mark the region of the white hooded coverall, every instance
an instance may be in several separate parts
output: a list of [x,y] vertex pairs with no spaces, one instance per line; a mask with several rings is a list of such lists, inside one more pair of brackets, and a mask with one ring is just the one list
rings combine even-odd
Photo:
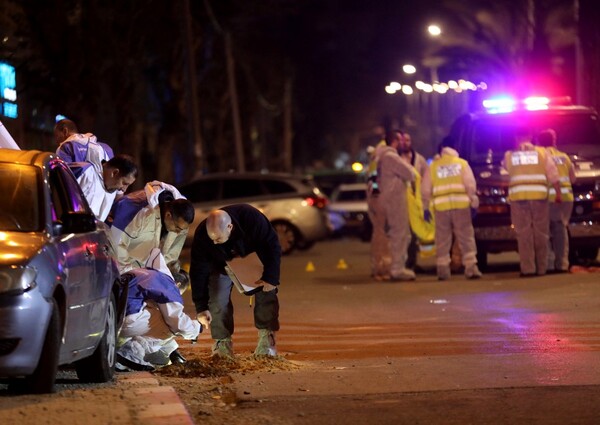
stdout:
[[387,236],[390,242],[391,258],[390,274],[392,279],[410,280],[415,278],[414,272],[406,268],[407,251],[411,238],[411,234],[408,214],[407,199],[407,184],[415,180],[414,168],[401,158],[395,148],[385,145],[376,147],[376,156],[378,163],[378,179],[380,190],[379,200],[385,211],[385,221],[388,227]]

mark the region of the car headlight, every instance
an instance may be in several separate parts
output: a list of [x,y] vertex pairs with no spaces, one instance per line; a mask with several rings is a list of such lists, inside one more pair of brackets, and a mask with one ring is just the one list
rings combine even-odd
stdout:
[[12,292],[15,293],[23,293],[35,287],[36,285],[35,279],[37,275],[35,269],[28,267],[11,266],[12,267],[0,270],[0,294]]

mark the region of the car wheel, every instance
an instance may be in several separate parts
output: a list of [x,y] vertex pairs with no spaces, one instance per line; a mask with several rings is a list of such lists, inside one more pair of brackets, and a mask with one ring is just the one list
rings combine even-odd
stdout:
[[117,320],[117,314],[115,296],[111,293],[106,317],[106,321],[104,334],[98,346],[92,355],[75,363],[77,375],[82,382],[89,383],[96,383],[109,381],[113,378],[114,372],[117,335],[117,330],[116,326]]
[[273,226],[278,237],[280,245],[281,245],[282,255],[287,255],[291,253],[297,246],[297,242],[298,238],[296,229],[290,224],[286,222],[274,222]]
[[25,378],[24,387],[23,389],[27,392],[37,394],[54,393],[54,387],[58,366],[60,346],[60,330],[61,324],[57,302],[52,298],[52,310],[38,364],[32,375]]

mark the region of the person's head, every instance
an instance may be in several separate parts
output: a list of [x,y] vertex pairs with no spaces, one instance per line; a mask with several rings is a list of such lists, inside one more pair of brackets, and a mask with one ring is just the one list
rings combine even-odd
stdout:
[[76,134],[79,132],[77,127],[75,123],[68,119],[63,119],[58,121],[55,125],[54,130],[54,138],[57,145],[59,145],[65,140],[72,134]]
[[410,134],[403,132],[399,144],[398,149],[399,153],[403,154],[404,153],[408,153],[412,151],[412,140]]
[[443,138],[441,143],[438,146],[438,153],[441,154],[442,150],[446,147],[454,149],[456,149],[456,142],[453,136],[448,135]]
[[230,216],[225,210],[214,210],[209,213],[206,222],[207,234],[212,241],[216,244],[221,244],[228,241],[234,226]]
[[137,176],[138,170],[133,158],[128,155],[120,154],[107,161],[103,162],[103,178],[105,190],[110,193],[120,190],[124,192],[135,180]]
[[187,290],[190,285],[190,278],[188,273],[183,269],[179,269],[178,271],[172,273],[177,287],[179,290],[180,294],[183,294]]
[[194,219],[195,213],[193,205],[189,200],[182,198],[171,201],[165,202],[161,209],[161,213],[164,225],[168,232],[179,233],[188,230],[190,225]]
[[541,131],[538,135],[537,139],[537,143],[539,146],[546,147],[555,147],[556,145],[556,138],[557,140],[556,132],[552,129],[548,129]]
[[401,131],[397,129],[387,131],[385,141],[387,146],[393,147],[393,148],[397,149],[402,139],[403,135],[402,131]]

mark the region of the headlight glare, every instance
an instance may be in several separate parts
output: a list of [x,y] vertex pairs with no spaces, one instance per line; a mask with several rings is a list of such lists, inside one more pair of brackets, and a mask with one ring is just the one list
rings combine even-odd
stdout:
[[15,293],[23,293],[35,287],[36,283],[35,281],[37,274],[34,268],[28,267],[13,266],[8,268],[0,270],[0,293],[14,292]]

